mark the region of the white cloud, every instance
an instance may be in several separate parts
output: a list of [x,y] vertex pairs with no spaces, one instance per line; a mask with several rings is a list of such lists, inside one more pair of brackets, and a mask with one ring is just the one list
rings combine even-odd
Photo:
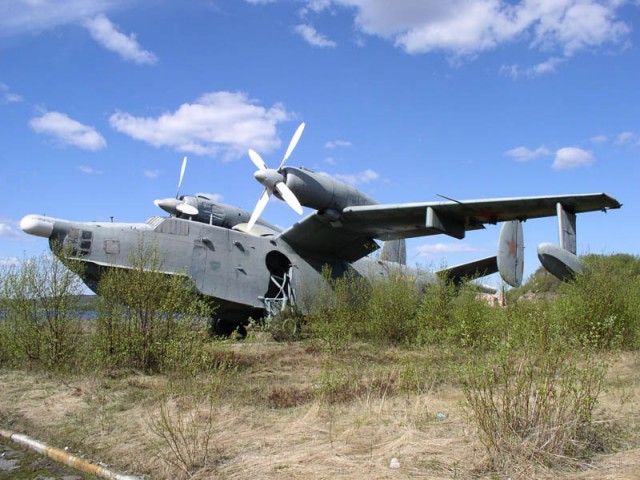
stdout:
[[138,43],[134,34],[128,36],[120,32],[105,15],[101,14],[93,18],[85,20],[83,24],[93,38],[105,48],[118,54],[125,60],[140,64],[153,64],[157,62],[157,57],[151,52],[142,48]]
[[343,182],[354,186],[362,184],[367,184],[379,179],[380,175],[376,172],[370,169],[368,169],[362,172],[350,174],[333,174],[332,176],[337,179]]
[[598,136],[591,137],[590,140],[593,143],[600,144],[604,143],[608,141],[608,137],[605,135],[596,135]]
[[100,170],[96,170],[93,168],[89,166],[83,165],[79,165],[78,168],[82,173],[90,175],[102,175],[104,172]]
[[621,2],[601,2],[597,0],[560,0],[541,2],[534,0],[529,0],[525,2],[524,14],[531,17],[534,34],[534,40],[533,45],[548,48],[560,47],[564,50],[565,55],[569,56],[581,49],[601,45],[607,42],[616,42],[629,33],[629,27],[622,22],[616,20],[616,9],[621,6]]
[[523,73],[520,66],[514,64],[512,65],[502,65],[500,69],[500,73],[503,75],[510,77],[515,80],[516,79],[520,78],[523,74]]
[[204,94],[193,103],[182,104],[175,112],[164,113],[158,117],[136,117],[126,112],[117,112],[110,117],[110,125],[118,131],[157,147],[171,147],[181,152],[190,152],[198,155],[221,156],[226,160],[236,159],[245,154],[250,147],[261,153],[270,153],[281,145],[275,128],[278,123],[290,119],[283,105],[277,104],[268,109],[257,104],[255,100],[248,99],[247,94],[221,91]]
[[143,172],[143,173],[146,178],[153,179],[157,179],[161,172],[159,171],[161,170],[149,170],[145,169]]
[[107,145],[106,140],[92,127],[87,126],[77,121],[72,119],[65,114],[58,112],[48,112],[39,117],[31,119],[29,123],[30,127],[36,132],[50,135],[54,137],[63,144],[72,145],[87,150],[96,151],[105,148]]
[[10,91],[9,86],[3,83],[0,83],[0,93],[2,97],[1,103],[17,103],[23,101],[23,97]]
[[2,0],[2,15],[0,15],[0,36],[6,36],[31,32],[38,32],[59,26],[77,22],[100,13],[106,13],[128,2],[121,0],[67,0],[63,1],[55,0]]
[[[415,0],[333,0],[332,4],[349,8],[354,11],[356,28],[363,33],[386,38],[408,53],[414,54],[442,51],[455,57],[472,56],[510,41],[527,40],[532,47],[544,50],[555,50],[569,56],[581,49],[600,46],[606,43],[619,41],[629,33],[630,29],[625,23],[617,19],[617,12],[626,2],[595,0],[523,0],[518,2],[507,0],[453,0],[446,2]],[[306,11],[321,11],[328,8],[329,1],[308,0]],[[557,64],[542,63],[537,66],[538,70],[553,69]]]
[[326,157],[323,161],[329,165],[333,166],[337,165],[337,164],[336,160],[332,157]]
[[336,140],[334,141],[330,141],[325,143],[324,147],[328,149],[333,149],[339,147],[351,147],[352,145],[350,141],[342,140]]
[[23,101],[23,97],[18,94],[17,94],[9,92],[4,94],[4,99],[6,103],[17,103]]
[[324,48],[334,48],[338,45],[336,42],[329,39],[325,36],[316,31],[314,27],[310,25],[306,24],[299,24],[294,27],[294,31],[302,37],[308,43],[313,46]]
[[535,65],[527,70],[527,75],[531,77],[535,77],[552,72],[555,72],[557,66],[567,60],[557,57],[552,57],[545,61]]
[[589,165],[595,162],[595,158],[591,152],[575,147],[564,147],[557,151],[552,167],[557,170],[568,169],[572,169]]
[[24,235],[22,233],[19,229],[17,222],[4,218],[0,218],[0,239],[15,240],[20,240],[24,239]]
[[504,153],[508,156],[519,162],[526,162],[540,157],[553,155],[551,154],[553,153],[543,146],[533,150],[532,150],[522,146],[510,150]]
[[416,247],[417,255],[418,257],[427,258],[431,258],[440,254],[473,253],[482,252],[486,250],[484,249],[463,244],[448,244],[439,243],[435,244],[427,244]]
[[615,142],[616,145],[624,145],[632,142],[636,137],[635,133],[630,131],[626,131],[617,135]]

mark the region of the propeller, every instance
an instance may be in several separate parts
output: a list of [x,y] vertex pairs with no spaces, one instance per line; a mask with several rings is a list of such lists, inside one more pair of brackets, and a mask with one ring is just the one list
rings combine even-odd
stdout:
[[180,190],[187,164],[187,157],[185,156],[182,163],[179,179],[176,196],[175,198],[167,198],[154,200],[154,204],[172,215],[177,215],[179,212],[190,216],[194,216],[198,214],[198,208],[188,204],[185,199],[180,199]]
[[187,156],[185,156],[183,160],[181,169],[179,179],[176,196],[176,199],[180,198],[179,197],[180,190],[186,168],[187,160]]
[[281,171],[297,144],[305,127],[304,121],[299,126],[293,136],[282,160],[277,170],[268,168],[266,164],[259,154],[251,149],[248,152],[250,159],[258,169],[254,174],[254,178],[265,187],[254,209],[247,226],[247,231],[250,231],[264,210],[275,189],[283,199],[294,211],[301,215],[303,214],[302,206],[294,194],[286,184],[284,176]]

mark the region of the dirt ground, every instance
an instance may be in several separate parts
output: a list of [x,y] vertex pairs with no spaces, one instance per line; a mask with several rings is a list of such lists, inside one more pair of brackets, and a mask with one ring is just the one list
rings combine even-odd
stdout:
[[[381,377],[340,392],[345,395],[341,401],[325,402],[314,392],[333,378],[325,355],[299,344],[254,343],[227,347],[238,367],[233,375],[206,381],[216,390],[215,402],[186,404],[174,386],[168,401],[166,377],[145,376],[135,372],[110,378],[97,376],[59,377],[0,369],[0,427],[21,432],[82,457],[106,463],[117,470],[152,478],[187,478],[168,443],[153,431],[161,415],[162,400],[174,417],[173,426],[184,433],[193,446],[195,458],[206,444],[206,456],[192,465],[192,478],[258,479],[339,478],[401,479],[506,478],[488,468],[486,455],[465,405],[461,386],[425,377],[414,393],[386,388],[385,380],[398,372],[393,365],[406,353],[384,352],[386,369]],[[509,474],[511,478],[557,478],[595,480],[640,479],[640,406],[640,353],[625,353],[612,356],[605,389],[601,396],[596,421],[617,424],[621,433],[614,449],[566,469],[550,469],[537,465],[520,465]]]

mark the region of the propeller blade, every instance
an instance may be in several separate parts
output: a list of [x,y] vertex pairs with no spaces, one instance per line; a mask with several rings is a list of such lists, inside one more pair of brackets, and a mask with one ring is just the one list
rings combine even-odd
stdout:
[[250,231],[264,210],[269,200],[271,194],[268,189],[265,188],[260,197],[252,214],[247,226],[247,231]]
[[299,125],[290,142],[289,146],[281,163],[278,169],[282,168],[288,159],[292,152],[296,146],[302,134],[305,127],[305,123],[304,122]]
[[285,183],[279,182],[275,186],[287,204],[296,212],[301,215],[303,214],[303,210],[301,205],[293,193]]
[[176,197],[176,199],[179,198],[179,194],[184,175],[186,168],[187,161],[187,157],[185,156],[183,160],[179,180]]
[[187,215],[192,216],[198,215],[198,211],[199,212],[197,208],[191,205],[184,203],[177,205],[176,209],[180,212]]
[[248,152],[250,158],[256,167],[260,170],[266,170],[267,168],[266,164],[259,154],[250,148]]

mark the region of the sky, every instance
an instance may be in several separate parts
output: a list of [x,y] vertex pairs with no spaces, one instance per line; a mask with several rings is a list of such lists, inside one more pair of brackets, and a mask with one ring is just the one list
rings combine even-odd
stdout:
[[[253,178],[254,167],[247,154],[249,147],[260,153],[270,167],[278,166],[297,126],[304,121],[307,127],[287,164],[325,172],[364,191],[381,203],[440,201],[441,195],[458,200],[485,198],[607,192],[624,204],[620,210],[578,216],[578,254],[638,253],[640,178],[640,0],[289,0],[65,0],[0,0],[0,265],[10,265],[48,250],[47,240],[22,234],[19,219],[32,213],[79,221],[143,222],[152,215],[165,215],[152,200],[175,196],[183,156],[189,159],[180,194],[209,193],[219,201],[252,211],[263,188]],[[495,254],[500,226],[491,226],[460,241],[446,236],[425,237],[408,241],[408,263],[425,268],[450,266]],[[557,221],[553,218],[525,222],[525,276],[539,268],[535,247],[542,242],[558,243]],[[272,198],[262,217],[285,228],[300,218],[282,202]]]

